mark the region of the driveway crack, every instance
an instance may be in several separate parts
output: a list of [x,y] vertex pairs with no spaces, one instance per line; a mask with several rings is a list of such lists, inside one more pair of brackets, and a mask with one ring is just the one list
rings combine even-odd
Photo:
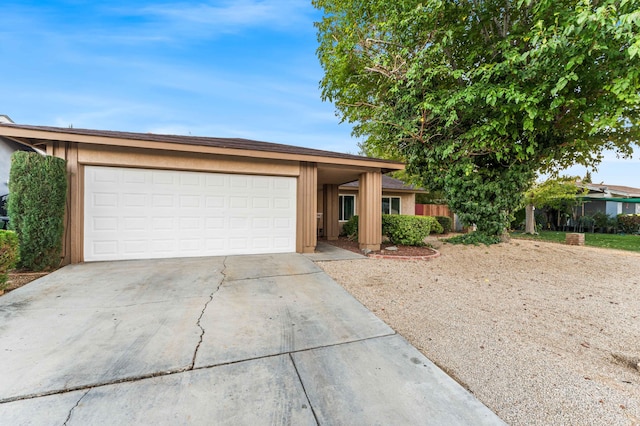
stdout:
[[223,261],[223,268],[221,272],[222,278],[216,287],[209,296],[209,300],[205,304],[197,320],[197,325],[200,329],[200,337],[195,349],[190,367],[188,370],[193,370],[194,368],[197,355],[199,349],[203,341],[205,330],[201,323],[201,321],[208,306],[212,301],[214,296],[219,290],[223,284],[226,280],[226,272],[227,264],[226,266],[227,257],[225,257]]
[[317,426],[321,423],[319,421],[313,405],[309,397],[308,393],[298,369],[294,359],[290,352],[288,355],[296,373],[299,382],[302,388],[305,397],[308,403],[316,423]]
[[92,389],[88,389],[87,391],[83,393],[83,394],[78,400],[75,405],[71,408],[66,419],[65,420],[63,424],[63,426],[66,426],[70,420],[74,410],[76,409],[84,398],[90,391]]

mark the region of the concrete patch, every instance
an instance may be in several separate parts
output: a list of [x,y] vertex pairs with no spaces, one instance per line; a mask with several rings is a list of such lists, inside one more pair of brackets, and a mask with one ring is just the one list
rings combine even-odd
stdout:
[[300,275],[321,272],[321,269],[302,255],[293,253],[286,254],[259,255],[241,256],[231,256],[227,257],[225,262],[226,268],[225,273],[226,281],[230,281],[287,275]]
[[30,285],[12,292],[0,299],[0,351],[5,368],[0,381],[0,401],[115,381],[126,378],[144,376],[170,370],[178,370],[190,367],[201,333],[196,321],[222,279],[223,258],[202,258],[123,262],[91,263],[66,267]]
[[204,314],[201,323],[205,331],[196,360],[196,366],[207,366],[341,343],[379,336],[393,334],[393,330],[369,311],[324,273],[306,275],[279,277],[240,281],[224,284]]
[[289,356],[280,356],[153,378],[128,383],[124,383],[92,389],[73,411],[68,425],[116,424],[120,425],[137,424],[159,425],[163,424],[230,425],[257,425],[266,424],[315,425],[315,419]]
[[505,425],[498,417],[452,379],[444,373],[399,335],[395,335],[291,354],[320,424],[427,424],[450,425]]
[[352,260],[362,259],[366,259],[365,255],[360,254],[334,246],[325,242],[318,242],[314,253],[307,253],[303,255],[314,262],[321,261]]

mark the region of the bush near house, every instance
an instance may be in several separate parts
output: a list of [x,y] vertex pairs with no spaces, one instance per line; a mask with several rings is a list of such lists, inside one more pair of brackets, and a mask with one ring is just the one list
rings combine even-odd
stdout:
[[447,233],[451,232],[452,228],[452,220],[450,217],[446,216],[435,216],[435,218],[441,226],[443,230],[442,233]]
[[[408,245],[424,245],[424,239],[432,232],[441,233],[445,230],[435,217],[427,216],[390,215],[382,214],[382,234],[388,236],[390,240],[393,244]],[[342,235],[351,238],[357,238],[358,230],[358,216],[352,216],[343,226],[342,231]]]
[[424,244],[424,240],[430,233],[433,224],[442,228],[435,218],[427,216],[391,215],[382,215],[382,234],[388,236],[391,242],[395,244],[419,246]]
[[9,271],[15,267],[19,259],[19,243],[17,235],[12,231],[0,230],[0,292],[5,290]]
[[640,233],[640,214],[621,214],[617,216],[618,231],[623,233],[630,234]]
[[346,236],[351,239],[355,237],[357,237],[358,231],[358,216],[354,214],[343,226],[341,235]]
[[431,224],[431,228],[430,233],[435,234],[443,234],[444,232],[444,227],[439,221],[436,217],[428,216],[425,217],[429,220],[430,220]]
[[19,151],[12,154],[9,184],[10,196],[8,202],[8,212],[10,220],[10,228],[15,231],[19,239],[20,259],[20,266],[36,271],[54,268],[59,266],[61,258],[67,185],[66,162],[59,158],[48,156],[43,156],[37,153]]

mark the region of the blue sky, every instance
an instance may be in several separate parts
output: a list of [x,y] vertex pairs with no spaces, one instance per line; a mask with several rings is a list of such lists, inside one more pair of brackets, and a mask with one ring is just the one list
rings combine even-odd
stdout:
[[[0,17],[0,47],[1,67],[0,114],[8,114],[16,123],[97,129],[225,137],[239,137],[351,153],[358,153],[357,141],[350,136],[351,126],[340,124],[332,105],[321,100],[318,84],[323,75],[314,51],[317,46],[314,23],[321,15],[305,0],[156,1],[4,0]],[[640,187],[640,162],[637,154],[633,160],[617,161],[614,155],[610,155],[593,176],[594,181]],[[571,173],[584,175],[584,168]]]

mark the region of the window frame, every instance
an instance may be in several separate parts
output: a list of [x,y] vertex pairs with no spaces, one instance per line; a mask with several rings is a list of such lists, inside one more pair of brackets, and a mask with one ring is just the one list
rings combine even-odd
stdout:
[[[382,212],[382,214],[398,214],[398,215],[402,214],[402,198],[399,196],[382,196],[381,206]],[[397,199],[398,201],[398,213],[390,213],[393,209],[392,199]],[[388,201],[389,211],[388,213],[384,211],[384,202],[386,198]]]
[[352,199],[353,205],[353,212],[352,216],[353,216],[357,215],[356,206],[357,205],[356,200],[356,195],[354,194],[339,194],[339,198],[338,202],[339,206],[338,218],[339,222],[347,222],[350,218],[344,219],[344,216],[345,208],[344,203],[346,198],[348,197]]

